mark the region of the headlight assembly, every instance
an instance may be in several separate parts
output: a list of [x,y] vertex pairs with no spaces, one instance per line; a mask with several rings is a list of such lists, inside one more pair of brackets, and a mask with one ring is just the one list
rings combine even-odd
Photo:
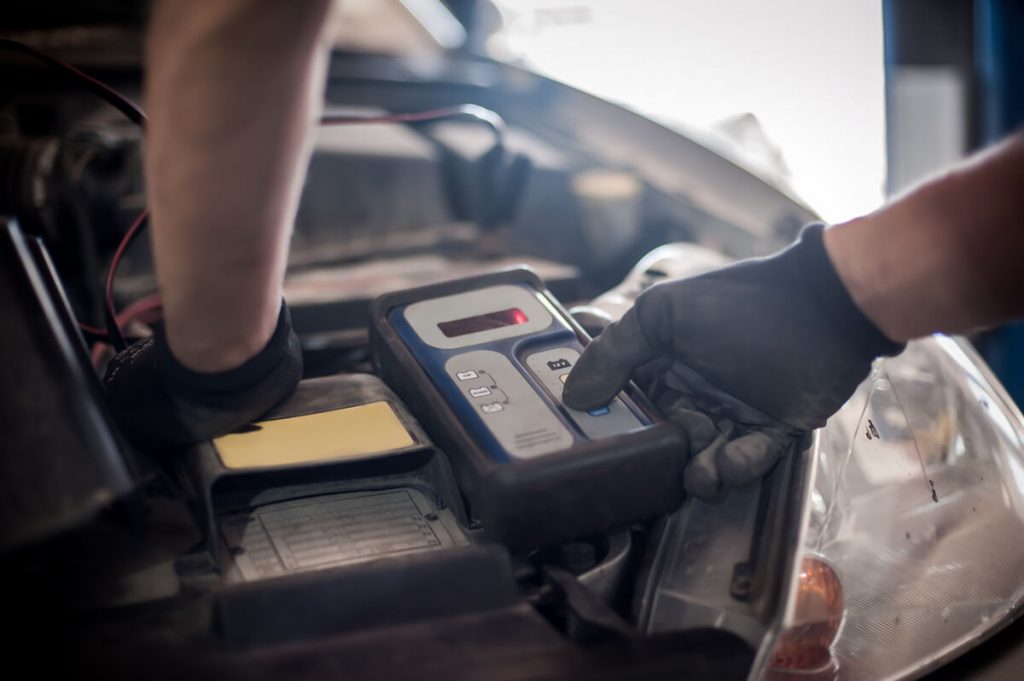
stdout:
[[938,336],[909,344],[902,356],[877,362],[871,377],[813,439],[813,486],[808,497],[797,574],[793,575],[780,628],[754,675],[764,679],[840,679],[844,681],[915,678],[972,647],[1010,622],[1024,600],[1024,418],[966,341]]

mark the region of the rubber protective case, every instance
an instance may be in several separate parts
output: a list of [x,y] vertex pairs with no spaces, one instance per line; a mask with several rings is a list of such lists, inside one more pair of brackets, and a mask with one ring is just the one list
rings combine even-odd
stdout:
[[515,269],[386,294],[374,300],[372,307],[371,344],[377,371],[410,408],[431,436],[449,455],[461,488],[471,504],[472,516],[480,520],[486,535],[514,549],[532,548],[621,527],[676,508],[684,498],[682,471],[686,448],[684,436],[676,426],[660,420],[644,395],[631,383],[625,392],[653,423],[642,430],[576,445],[569,449],[512,464],[494,462],[467,431],[388,320],[388,314],[394,308],[418,301],[498,284],[526,284],[536,290],[571,327],[584,347],[590,338],[551,294],[537,275],[528,269]]

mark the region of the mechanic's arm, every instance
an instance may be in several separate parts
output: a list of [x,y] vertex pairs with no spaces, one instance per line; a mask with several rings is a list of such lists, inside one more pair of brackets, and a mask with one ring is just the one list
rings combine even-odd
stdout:
[[155,0],[147,44],[145,166],[151,211],[154,256],[165,319],[152,336],[116,356],[107,367],[106,384],[115,416],[134,443],[149,450],[171,448],[225,434],[257,418],[290,395],[302,374],[301,350],[282,299],[282,285],[292,224],[310,151],[313,126],[319,115],[327,52],[322,35],[331,0],[284,2],[267,0]]
[[145,165],[151,210],[154,251],[168,341],[175,356],[188,368],[205,373],[234,368],[263,349],[278,322],[289,238],[311,145],[312,126],[319,116],[327,51],[321,35],[331,0],[280,2],[261,0],[159,0],[154,3],[147,46],[146,108],[150,119],[146,133]]
[[858,307],[892,340],[905,341],[939,331],[956,333],[989,326],[1024,314],[1024,131],[944,174],[929,181],[872,214],[825,230],[825,247],[839,275]]
[[770,257],[743,261],[704,275],[654,286],[639,296],[634,307],[590,344],[565,383],[565,404],[587,410],[607,402],[634,374],[648,389],[655,401],[688,433],[692,457],[685,474],[685,486],[694,495],[713,499],[725,488],[748,483],[762,476],[802,433],[822,426],[867,376],[875,357],[898,354],[907,340],[938,331],[958,332],[998,323],[1024,313],[1024,224],[1024,135],[1018,134],[990,151],[917,188],[871,215],[830,228],[809,226],[796,244]]

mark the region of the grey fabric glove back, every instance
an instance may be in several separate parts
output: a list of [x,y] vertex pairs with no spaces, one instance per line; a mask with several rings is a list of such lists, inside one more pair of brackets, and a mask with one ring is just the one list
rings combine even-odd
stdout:
[[802,433],[821,427],[867,376],[876,356],[898,354],[905,346],[888,340],[855,305],[835,271],[823,245],[821,224],[806,227],[797,243],[771,257],[743,261],[700,276],[656,285],[639,295],[633,308],[590,343],[567,380],[563,398],[568,407],[587,410],[604,404],[635,376],[663,411],[688,433],[692,458],[685,471],[686,491],[703,499],[715,499],[724,489],[754,482],[766,473]]
[[262,351],[239,367],[219,373],[198,373],[180,364],[170,351],[161,327],[157,327],[153,336],[134,344],[113,358],[107,368],[105,383],[114,416],[131,441],[143,450],[156,451],[177,448],[229,433],[255,420],[290,396],[301,377],[303,368],[301,349],[298,339],[292,328],[288,309],[283,303],[276,329]]

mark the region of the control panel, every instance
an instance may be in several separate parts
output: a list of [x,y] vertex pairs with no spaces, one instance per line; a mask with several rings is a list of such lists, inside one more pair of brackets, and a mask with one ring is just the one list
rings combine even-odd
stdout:
[[587,413],[567,408],[561,402],[563,384],[583,349],[569,322],[549,306],[537,290],[526,284],[498,284],[395,307],[388,316],[418,361],[441,391],[459,394],[452,404],[467,426],[481,432],[483,442],[496,460],[535,458],[572,447],[577,441],[601,439],[640,428],[646,423],[618,396],[607,405]]

